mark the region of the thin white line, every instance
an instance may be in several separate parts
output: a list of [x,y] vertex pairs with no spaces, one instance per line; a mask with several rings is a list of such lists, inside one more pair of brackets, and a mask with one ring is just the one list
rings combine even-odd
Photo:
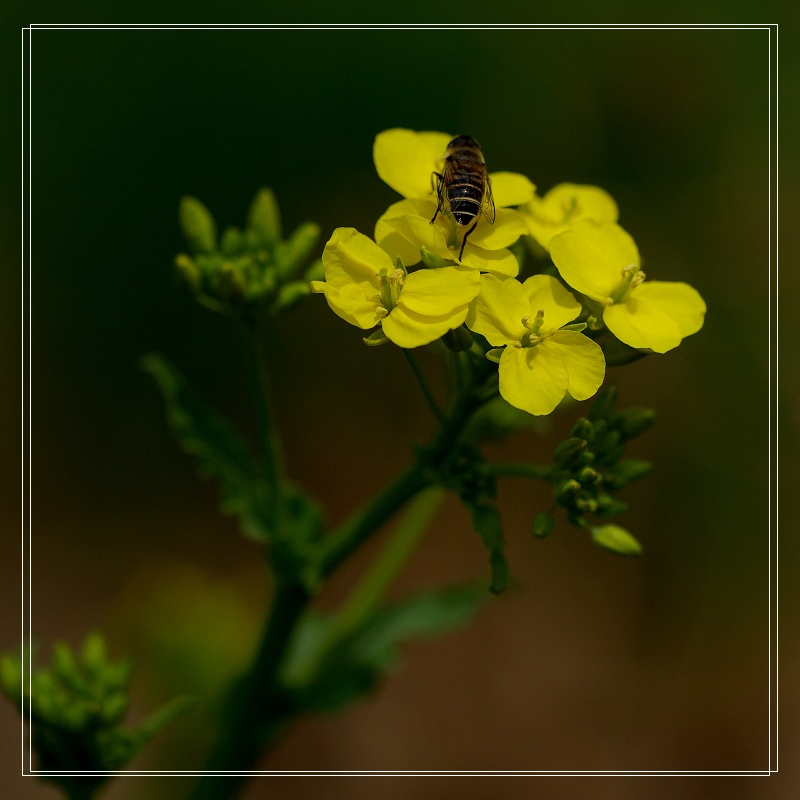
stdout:
[[639,24],[577,25],[561,24],[487,25],[447,24],[436,25],[426,24],[401,24],[393,25],[371,24],[309,24],[197,25],[142,24],[136,25],[113,24],[103,25],[76,24],[72,25],[46,24],[37,24],[30,27],[42,30],[388,30],[441,30],[445,29],[466,30],[650,30],[769,30],[769,24],[760,25],[728,24],[695,26],[677,24],[651,25]]
[[434,776],[549,776],[553,777],[586,776],[618,776],[627,775],[640,777],[655,776],[686,776],[713,777],[722,775],[741,776],[768,776],[771,771],[758,770],[746,771],[714,771],[696,770],[674,771],[642,770],[628,771],[624,770],[614,771],[554,771],[498,770],[494,771],[464,770],[459,771],[435,770],[372,770],[358,771],[354,770],[328,771],[324,770],[228,771],[212,771],[168,770],[156,771],[138,770],[116,771],[44,771],[38,770],[31,774],[38,776],[67,776],[71,775],[92,776],[161,776],[165,775],[190,776],[216,775],[221,776]]
[[[28,613],[28,643],[32,643],[32,29],[28,36],[28,215],[27,219],[28,223],[28,484],[28,594],[29,598]],[[28,750],[30,770],[33,771],[32,722],[32,650],[28,657],[29,690],[31,694],[31,699],[28,704],[29,732],[29,743]]]
[[[25,30],[21,29],[21,159],[21,260],[21,323],[22,327],[21,346],[21,468],[21,524],[22,528],[21,567],[21,640],[23,644],[21,652],[22,666],[20,679],[21,683],[21,697],[24,698],[25,676],[24,649],[25,635],[25,553],[24,542],[26,517],[25,512],[25,381],[26,374],[25,363],[25,353],[26,339],[24,329],[25,323],[25,153]],[[23,706],[21,733],[21,770],[25,773],[25,749],[24,704]]]
[[772,411],[772,340],[772,296],[771,292],[772,274],[772,138],[771,117],[772,113],[771,100],[772,91],[771,68],[771,30],[768,39],[768,209],[768,335],[768,378],[767,383],[768,405],[767,413],[768,425],[768,480],[767,493],[768,527],[768,691],[769,695],[768,714],[769,767],[772,768],[772,736],[773,732],[772,721],[772,432],[773,428]]
[[[780,319],[779,304],[779,138],[779,39],[778,24],[775,28],[776,49],[775,76],[775,228],[775,310],[776,314],[775,339],[775,388],[776,434],[778,429],[779,399],[779,327],[776,321]],[[775,436],[775,468],[776,472],[775,521],[775,686],[775,771],[779,768],[779,632],[779,496],[780,492],[779,469],[779,436]]]
[[[438,30],[442,29],[483,30],[768,30],[769,118],[768,122],[769,142],[768,208],[770,220],[768,254],[768,318],[770,333],[772,328],[771,270],[772,266],[772,209],[771,31],[774,26],[776,34],[776,290],[776,314],[778,301],[777,280],[778,203],[777,192],[777,25],[727,24],[618,24],[523,24],[517,25],[443,24],[372,25],[368,24],[324,24],[320,25],[288,24],[222,24],[192,24],[188,25],[140,24],[32,24],[22,29],[22,102],[23,110],[22,131],[23,221],[22,225],[23,275],[22,288],[23,328],[23,377],[22,384],[23,406],[23,481],[22,628],[25,629],[24,587],[25,571],[24,532],[25,526],[25,449],[24,445],[25,345],[24,333],[25,205],[24,197],[25,179],[24,149],[25,143],[25,31],[28,32],[28,284],[28,411],[28,642],[32,634],[32,302],[32,30],[233,30]],[[706,770],[666,771],[651,770],[561,771],[346,771],[124,771],[78,771],[58,772],[33,770],[33,750],[29,748],[30,771],[24,774],[24,726],[22,731],[23,753],[23,775],[131,775],[146,776],[177,775],[196,776],[209,775],[338,776],[362,775],[391,776],[456,776],[460,775],[489,776],[645,776],[709,776],[728,775],[759,776],[772,774],[772,707],[769,703],[770,730],[770,762],[768,770],[739,770],[717,771]],[[771,525],[768,529],[770,545],[769,574],[769,660],[770,701],[772,696],[772,586]],[[768,440],[768,484],[770,519],[772,504],[772,450]],[[770,435],[772,431],[772,381],[768,385],[768,424]],[[777,594],[777,533],[776,529],[776,626],[778,617]],[[768,340],[768,361],[772,364],[771,334]],[[776,627],[776,701],[777,697],[777,631]],[[776,327],[775,359],[778,355],[778,333]],[[776,423],[778,377],[776,363]],[[28,673],[31,680],[32,664],[28,658]],[[32,726],[31,707],[29,703],[28,720]],[[776,437],[775,460],[777,481],[777,441]],[[777,494],[776,490],[775,517],[777,525]],[[776,732],[778,711],[776,707]]]

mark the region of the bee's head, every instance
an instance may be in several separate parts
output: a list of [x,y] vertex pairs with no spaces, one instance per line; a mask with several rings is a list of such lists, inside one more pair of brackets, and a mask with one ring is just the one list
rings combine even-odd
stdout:
[[448,145],[448,149],[463,148],[473,148],[480,149],[479,143],[472,137],[468,135],[459,135],[450,141]]

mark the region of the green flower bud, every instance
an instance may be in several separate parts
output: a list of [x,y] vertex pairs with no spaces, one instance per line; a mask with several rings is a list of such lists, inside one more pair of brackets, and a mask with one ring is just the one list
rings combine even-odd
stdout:
[[587,466],[582,468],[578,474],[577,479],[582,486],[587,487],[595,486],[602,481],[602,476],[595,470]]
[[580,485],[575,479],[567,479],[556,485],[553,490],[555,498],[562,505],[568,504],[573,502],[576,491],[580,490]]
[[307,281],[313,281],[324,280],[325,276],[325,272],[324,265],[321,259],[317,259],[307,268],[302,278]]
[[555,520],[552,514],[548,512],[539,512],[534,519],[533,530],[534,537],[545,538],[551,535],[554,529]]
[[583,496],[577,497],[575,501],[575,505],[577,509],[584,512],[593,513],[597,510],[598,504],[595,499],[584,494]]
[[250,207],[248,218],[248,226],[259,234],[261,239],[266,246],[272,247],[282,239],[282,228],[279,208],[273,192],[268,188],[262,188],[257,194]]
[[276,298],[270,309],[272,313],[277,313],[292,308],[305,297],[311,294],[310,284],[303,281],[293,281],[282,286],[279,290]]
[[620,433],[623,440],[627,440],[635,438],[643,433],[652,426],[655,421],[656,415],[652,409],[644,408],[629,408],[619,414],[614,421],[614,426]]
[[620,489],[632,482],[645,476],[651,472],[653,467],[651,463],[643,460],[633,459],[626,459],[618,462],[610,471],[610,475],[607,477],[606,484],[613,489]]
[[228,257],[234,257],[241,253],[245,248],[245,239],[242,232],[238,229],[232,226],[225,229],[221,238],[220,249],[223,254]]
[[610,420],[617,402],[618,391],[616,386],[611,385],[602,393],[597,398],[594,402],[588,414],[588,418],[592,421],[605,420]]
[[315,247],[319,238],[320,228],[315,222],[305,222],[296,228],[286,242],[279,243],[275,250],[275,258],[280,276],[287,277],[293,275],[308,258]]
[[592,528],[591,533],[592,539],[594,543],[603,548],[618,555],[631,556],[637,556],[642,554],[642,546],[629,532],[617,525],[609,524],[599,527]]
[[177,255],[174,262],[178,272],[179,276],[187,283],[192,290],[196,290],[200,288],[201,282],[201,275],[194,261],[186,254],[181,254]]
[[579,455],[587,448],[587,441],[578,437],[570,437],[559,444],[554,450],[553,459],[554,464],[561,466],[568,466],[574,463]]
[[570,436],[580,438],[586,440],[587,442],[591,441],[593,434],[593,424],[586,418],[581,416],[574,424],[570,432]]
[[596,514],[604,518],[609,518],[625,512],[629,510],[629,504],[615,498],[607,493],[601,493],[596,496],[597,504]]
[[216,225],[212,216],[203,203],[190,196],[185,196],[180,200],[179,211],[179,220],[181,228],[190,247],[194,252],[211,253],[216,249]]
[[450,351],[457,352],[468,351],[472,346],[474,342],[471,332],[463,324],[457,328],[449,331],[442,336],[441,340]]

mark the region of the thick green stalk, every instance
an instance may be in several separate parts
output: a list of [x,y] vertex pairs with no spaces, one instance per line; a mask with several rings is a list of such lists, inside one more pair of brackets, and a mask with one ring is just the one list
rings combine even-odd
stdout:
[[[270,741],[274,740],[289,721],[291,711],[281,707],[276,675],[296,626],[311,599],[308,589],[297,583],[282,583],[278,575],[278,584],[274,601],[256,657],[250,669],[232,693],[218,743],[206,767],[206,771],[248,771],[254,768]],[[428,446],[420,450],[414,464],[402,473],[367,504],[358,510],[327,538],[320,561],[319,576],[323,580],[363,543],[397,510],[420,491],[436,482],[436,474],[458,440],[467,421],[486,399],[477,397],[470,386],[461,393]],[[246,775],[217,776],[207,775],[199,779],[190,800],[226,800],[235,796],[247,779]]]
[[[285,710],[280,707],[279,694],[276,690],[275,676],[295,627],[311,598],[305,586],[295,583],[278,583],[271,611],[256,656],[248,673],[234,687],[226,707],[226,714],[216,746],[205,767],[206,772],[253,770],[268,743],[276,736],[287,721]],[[222,800],[235,796],[248,777],[244,775],[216,776],[208,775],[198,781],[191,796],[192,800]]]

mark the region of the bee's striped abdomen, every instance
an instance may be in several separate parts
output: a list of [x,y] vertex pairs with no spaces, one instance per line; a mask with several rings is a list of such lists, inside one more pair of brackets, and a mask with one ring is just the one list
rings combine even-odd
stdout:
[[483,175],[461,169],[452,173],[452,181],[447,187],[447,199],[452,213],[457,223],[462,226],[469,225],[479,213],[482,207],[485,190]]

